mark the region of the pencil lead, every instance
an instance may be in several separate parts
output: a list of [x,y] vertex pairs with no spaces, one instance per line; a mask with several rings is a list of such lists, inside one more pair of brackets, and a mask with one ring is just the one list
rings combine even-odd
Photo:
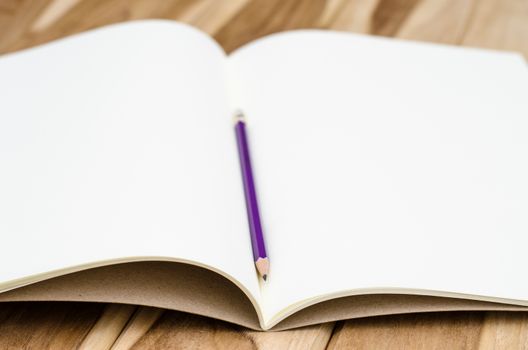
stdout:
[[267,276],[265,273],[262,277],[265,282],[267,280]]

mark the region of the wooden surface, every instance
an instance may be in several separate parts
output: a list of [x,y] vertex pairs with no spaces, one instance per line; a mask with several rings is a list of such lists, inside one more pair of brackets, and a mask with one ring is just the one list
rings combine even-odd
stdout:
[[[528,0],[259,0],[0,0],[0,54],[42,43],[74,33],[107,24],[141,18],[167,18],[187,22],[209,33],[228,51],[256,38],[274,32],[297,28],[326,28],[432,42],[520,51],[528,58]],[[135,306],[70,303],[13,303],[0,305],[0,348],[117,349],[204,348],[255,349],[339,349],[343,348],[410,349],[456,349],[460,348],[505,349],[528,348],[528,313],[448,313],[382,317],[331,323],[278,333],[265,333],[249,331],[230,324],[183,313]]]

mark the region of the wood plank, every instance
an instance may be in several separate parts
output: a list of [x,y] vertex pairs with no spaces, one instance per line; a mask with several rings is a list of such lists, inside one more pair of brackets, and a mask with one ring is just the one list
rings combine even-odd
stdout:
[[418,0],[379,0],[371,15],[370,28],[370,34],[388,36],[395,36],[396,34],[412,13],[419,2]]
[[226,52],[230,52],[239,47],[253,40],[266,35],[277,32],[292,29],[315,27],[318,21],[320,13],[324,10],[325,0],[254,0],[245,6],[223,27],[214,35],[215,39],[223,46]]
[[[15,11],[13,13],[7,20],[5,17],[0,25],[0,53],[11,51],[15,47],[19,40],[22,40],[23,34],[26,33],[33,22],[47,5],[49,0],[24,0],[16,3],[16,9],[10,9]],[[8,4],[8,8],[11,8],[12,4]]]
[[125,329],[121,333],[113,345],[111,350],[124,350],[129,349],[145,335],[153,325],[163,314],[165,310],[157,308],[147,307],[142,306],[138,308],[128,323]]
[[18,8],[20,0],[4,0],[0,1],[0,12],[3,12],[7,14],[12,14]]
[[196,316],[174,311],[165,311],[158,321],[137,341],[131,349],[154,349],[177,348],[219,348],[242,349],[254,348],[254,342],[242,332],[240,327],[223,322],[210,319],[204,317]]
[[52,0],[51,2],[32,24],[30,31],[35,32],[43,31],[60,18],[78,3],[81,0]]
[[110,349],[119,336],[134,313],[136,306],[130,305],[112,304],[108,304],[95,324],[79,346],[79,350],[104,349]]
[[83,340],[103,312],[104,304],[70,303],[48,302],[50,303],[1,303],[0,308],[0,349],[40,349],[44,348],[61,349],[77,348]]
[[475,6],[476,0],[448,0],[442,1],[429,0],[420,2],[395,34],[396,37],[407,39],[425,41],[448,44],[457,44],[461,42],[471,18],[472,12]]
[[[105,25],[130,20],[148,18],[161,18],[174,19],[191,24],[209,33],[213,34],[226,23],[241,9],[247,4],[249,0],[218,1],[214,0],[170,0],[162,1],[140,0],[127,1],[119,0],[54,0],[42,6],[35,16],[25,19],[30,22],[30,26],[21,27],[16,23],[5,23],[6,28],[18,27],[21,31],[15,37],[4,38],[5,43],[0,49],[4,52],[13,51],[43,43],[69,35]],[[3,39],[0,35],[0,44]]]
[[528,313],[511,313],[489,312],[486,317],[481,332],[479,344],[479,348],[484,350],[493,349],[528,349]]
[[[16,29],[17,37],[0,40],[0,52],[8,52],[48,42],[52,40],[105,25],[136,19],[149,18],[160,18],[177,19],[190,8],[198,4],[198,0],[169,0],[163,1],[141,0],[82,0],[68,4],[61,4],[61,2],[73,0],[55,0],[60,2],[48,3],[55,8],[50,8],[45,6],[37,7],[39,10],[34,16],[26,18],[22,11],[18,11],[28,24],[20,29],[18,23],[12,23],[8,30]],[[57,18],[56,10],[63,11]],[[48,0],[37,0],[46,4]],[[2,41],[7,43],[1,46]],[[52,12],[52,16],[46,13]]]
[[275,332],[266,332],[244,331],[244,332],[253,342],[256,348],[261,350],[288,349],[296,350],[311,349],[326,349],[332,335],[335,323],[327,323],[323,324],[317,325],[287,331]]
[[[242,327],[204,317],[189,315],[184,313],[172,311],[165,311],[157,322],[135,342],[133,348],[141,349],[148,348],[171,348],[177,345],[183,348],[201,348],[260,349],[324,349],[329,341],[333,327],[331,323],[302,328],[290,331],[276,332],[261,332],[246,330]],[[137,328],[145,329],[146,327],[138,326]],[[152,322],[148,319],[147,323]]]
[[361,349],[447,349],[457,349],[474,348],[478,345],[481,328],[484,317],[484,313],[459,312],[461,313],[439,313],[376,317],[346,321],[343,327],[336,329],[328,347],[329,350],[346,348]]
[[356,1],[342,0],[330,0],[327,4],[319,20],[318,27],[344,31],[350,31],[358,33],[371,33],[371,22],[372,14],[378,6],[378,0],[360,0]]
[[190,8],[186,12],[181,14],[177,19],[183,22],[188,23],[212,35],[213,35],[223,26],[227,23],[245,6],[249,3],[249,0],[236,0],[226,1],[208,0],[199,2],[194,6]]
[[528,1],[524,0],[479,0],[476,5],[472,17],[462,41],[462,45],[499,49],[518,51],[522,53],[528,60]]
[[319,27],[331,29],[386,36],[415,40],[455,44],[461,41],[463,35],[475,4],[475,0],[426,0],[416,1],[412,0],[406,1],[401,0],[395,1],[365,0],[352,1],[346,0],[329,0],[320,18]]

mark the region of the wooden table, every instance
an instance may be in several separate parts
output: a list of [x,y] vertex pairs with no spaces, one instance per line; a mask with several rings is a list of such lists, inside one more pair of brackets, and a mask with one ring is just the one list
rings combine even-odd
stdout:
[[[110,23],[142,18],[169,18],[189,23],[211,34],[228,52],[255,38],[274,32],[297,28],[328,28],[431,42],[520,51],[528,58],[528,0],[248,0],[0,0],[0,52],[9,52]],[[13,303],[0,305],[0,348],[83,348],[87,349],[164,348],[192,348],[271,349],[294,348],[332,349],[345,347],[387,349],[407,348],[442,349],[471,348],[528,349],[528,313],[441,313],[380,317],[331,323],[278,333],[264,333],[251,331],[223,322],[177,312],[138,306],[71,303]]]

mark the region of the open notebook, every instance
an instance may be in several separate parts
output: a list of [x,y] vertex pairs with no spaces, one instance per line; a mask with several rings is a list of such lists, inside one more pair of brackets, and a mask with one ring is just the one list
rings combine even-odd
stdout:
[[[0,231],[2,238],[0,261],[0,301],[27,300],[71,300],[131,303],[175,309],[210,316],[257,329],[283,329],[338,319],[404,312],[455,310],[528,310],[528,283],[524,277],[528,262],[528,70],[521,55],[392,40],[352,34],[313,30],[285,32],[257,40],[228,55],[208,36],[188,26],[169,21],[154,20],[113,25],[0,58]],[[260,281],[254,269],[232,118],[234,108],[243,110],[247,117],[255,174],[271,269],[267,283]]]

